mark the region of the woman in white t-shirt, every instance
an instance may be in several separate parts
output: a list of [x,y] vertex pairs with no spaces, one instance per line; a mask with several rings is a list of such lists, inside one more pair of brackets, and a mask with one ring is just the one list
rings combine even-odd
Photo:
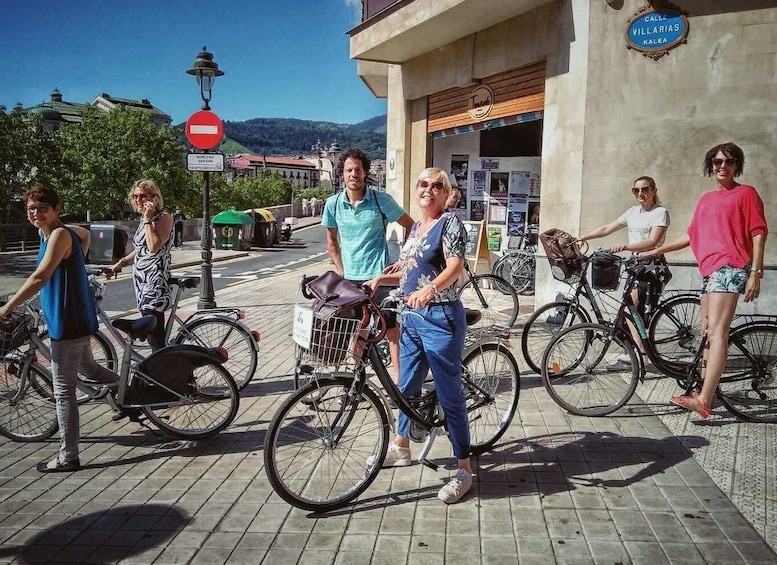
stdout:
[[[660,205],[656,185],[654,179],[648,176],[641,176],[634,181],[632,191],[638,204],[629,208],[616,220],[583,235],[580,239],[585,240],[597,239],[611,234],[626,227],[628,235],[628,243],[614,245],[609,249],[614,253],[623,251],[636,252],[643,252],[651,250],[663,244],[670,221],[668,210]],[[640,350],[644,353],[644,347],[637,331],[629,320],[628,324],[632,334]],[[635,288],[631,293],[636,307],[639,305],[639,289]]]

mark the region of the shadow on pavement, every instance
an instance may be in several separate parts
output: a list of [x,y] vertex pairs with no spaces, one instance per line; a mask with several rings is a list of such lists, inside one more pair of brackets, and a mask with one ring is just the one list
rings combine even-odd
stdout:
[[[23,545],[0,547],[0,558],[9,561],[15,557],[14,564],[72,562],[111,563],[126,559],[162,545],[177,535],[189,523],[190,518],[175,506],[159,504],[117,506],[102,512],[96,512],[71,518],[52,527],[41,531]],[[107,544],[101,543],[109,537],[113,543]]]

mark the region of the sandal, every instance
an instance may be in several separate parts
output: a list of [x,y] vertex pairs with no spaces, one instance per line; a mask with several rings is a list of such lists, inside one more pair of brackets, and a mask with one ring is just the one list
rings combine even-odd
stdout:
[[686,396],[678,395],[671,398],[671,403],[688,410],[696,412],[702,419],[707,419],[710,415],[711,411],[711,407],[704,404],[698,397],[698,395]]
[[41,462],[37,466],[37,470],[42,473],[49,473],[72,472],[77,471],[81,468],[79,458],[69,462],[61,462],[58,457],[53,460]]

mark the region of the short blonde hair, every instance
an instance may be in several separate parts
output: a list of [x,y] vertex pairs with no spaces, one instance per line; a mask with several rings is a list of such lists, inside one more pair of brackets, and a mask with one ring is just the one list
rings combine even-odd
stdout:
[[128,195],[128,202],[134,206],[135,204],[133,197],[134,192],[136,188],[139,188],[148,194],[152,195],[155,206],[155,211],[158,212],[162,210],[164,206],[163,197],[159,188],[153,180],[144,179],[140,179],[133,184]]
[[423,170],[419,175],[417,181],[423,178],[433,178],[438,177],[441,179],[446,193],[450,193],[452,186],[448,174],[442,169],[434,167],[430,167]]

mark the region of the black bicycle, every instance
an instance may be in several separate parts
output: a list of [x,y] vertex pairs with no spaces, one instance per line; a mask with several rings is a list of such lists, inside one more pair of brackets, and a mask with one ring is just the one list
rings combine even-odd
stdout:
[[[588,266],[595,252],[579,265],[571,266],[561,266],[552,263],[552,273],[555,278],[572,287],[573,292],[535,310],[524,326],[521,338],[522,353],[529,367],[536,373],[541,373],[542,357],[548,344],[556,334],[564,329],[577,324],[588,323],[608,324],[613,322],[605,314],[603,306],[618,313],[624,306],[607,293],[618,288],[619,278],[615,278],[615,285],[602,285],[588,279]],[[643,297],[640,321],[647,329],[647,339],[642,340],[647,353],[657,370],[663,373],[672,373],[678,366],[682,368],[693,355],[700,341],[700,300],[697,292],[680,290]],[[662,286],[661,280],[657,282],[656,288]],[[620,269],[619,262],[615,268]]]
[[[366,490],[378,475],[386,455],[393,418],[385,393],[411,419],[410,434],[412,441],[424,444],[418,460],[433,469],[438,467],[426,458],[435,439],[445,428],[445,419],[437,401],[435,390],[426,386],[419,397],[406,399],[391,379],[376,346],[385,333],[384,311],[400,311],[397,291],[393,291],[379,307],[369,298],[361,308],[363,318],[330,325],[316,322],[311,309],[309,326],[299,305],[295,315],[294,336],[310,335],[303,362],[311,367],[308,383],[295,391],[279,408],[268,427],[264,447],[265,469],[274,491],[292,506],[314,511],[327,511],[343,507]],[[488,451],[506,431],[517,409],[520,386],[518,365],[509,348],[508,333],[501,327],[469,331],[463,356],[462,382],[469,416],[472,454]],[[351,358],[359,351],[349,371],[331,371],[332,363]],[[368,375],[368,368],[373,370],[382,389]],[[477,318],[477,313],[470,313],[470,322]]]
[[[639,279],[646,276],[645,265],[633,258],[626,261],[627,280],[621,307],[613,324],[584,323],[567,328],[557,334],[549,343],[542,359],[542,380],[548,392],[555,402],[573,414],[588,416],[600,416],[614,412],[627,403],[644,377],[644,359],[639,353],[631,335],[621,322],[629,315],[646,346],[650,337],[632,300],[630,291]],[[739,322],[732,326],[729,335],[728,360],[716,392],[717,397],[735,416],[748,421],[777,422],[777,316],[736,316]],[[666,372],[688,393],[701,387],[700,369],[707,339],[706,334],[697,339],[675,339],[678,348],[685,356],[676,358]],[[658,359],[653,348],[646,348],[647,357],[655,364]],[[616,365],[621,359],[628,359],[628,364]]]

